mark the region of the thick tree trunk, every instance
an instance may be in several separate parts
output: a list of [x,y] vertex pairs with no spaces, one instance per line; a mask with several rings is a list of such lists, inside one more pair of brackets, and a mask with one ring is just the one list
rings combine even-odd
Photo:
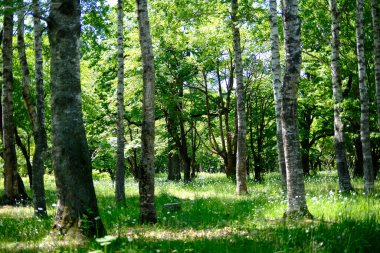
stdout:
[[238,27],[239,21],[237,16],[238,12],[238,0],[231,0],[231,12],[233,40],[234,55],[234,59],[236,72],[236,79],[237,115],[238,134],[237,141],[236,169],[236,193],[239,195],[248,193],[246,181],[246,177],[247,173],[246,168],[246,122],[245,99],[245,90],[243,77],[242,54],[240,38],[240,32]]
[[370,193],[374,191],[374,178],[372,160],[370,139],[369,120],[369,106],[368,89],[365,82],[366,68],[365,64],[364,43],[363,18],[363,0],[357,0],[357,9],[356,32],[356,41],[358,62],[359,82],[359,88],[361,109],[360,132],[363,154],[363,161],[364,183],[364,190],[366,193]]
[[99,216],[96,196],[92,178],[92,171],[83,120],[80,78],[80,0],[51,0],[48,28],[51,52],[51,102],[52,124],[52,157],[56,183],[58,200],[53,229],[53,234],[69,237],[80,238],[84,235],[89,238],[105,236],[105,229]]
[[149,19],[148,15],[147,0],[136,0],[137,8],[137,15],[139,30],[139,34],[143,66],[143,118],[141,138],[142,142],[141,149],[142,147],[141,175],[139,184],[140,202],[140,219],[142,223],[156,223],[157,221],[156,208],[155,210],[154,179],[155,172],[154,163],[155,120],[154,111],[154,100],[155,78],[154,60],[151,36],[150,34]]
[[353,190],[350,179],[347,162],[345,145],[344,126],[341,117],[342,108],[341,104],[343,101],[342,84],[341,75],[340,52],[340,28],[339,13],[336,0],[329,0],[331,20],[332,39],[331,40],[331,65],[333,86],[334,108],[334,140],[335,156],[339,180],[339,184],[340,190],[345,192]]
[[373,24],[374,36],[374,48],[375,70],[375,76],[376,92],[377,110],[378,122],[378,126],[380,129],[380,9],[379,5],[380,5],[378,0],[371,0],[372,20]]
[[272,62],[273,83],[274,97],[275,110],[276,120],[276,130],[277,146],[278,158],[279,170],[281,178],[281,182],[283,190],[286,191],[286,168],[284,156],[284,152],[282,135],[281,112],[281,102],[282,98],[281,89],[281,68],[280,61],[279,38],[278,24],[277,13],[277,0],[270,0],[270,30]]
[[41,14],[40,5],[38,0],[33,0],[33,11],[34,15],[33,19],[34,27],[34,40],[35,62],[36,97],[36,135],[34,136],[35,140],[35,152],[33,156],[33,177],[34,179],[32,187],[35,213],[42,216],[46,215],[46,207],[44,183],[44,160],[46,156],[47,148],[47,137],[45,125],[45,114],[44,105],[45,107],[44,99],[45,95],[44,93],[43,70],[42,41],[42,26],[39,18]]
[[4,195],[0,202],[3,204],[9,204],[14,205],[29,199],[25,192],[24,185],[17,171],[17,160],[15,146],[15,136],[14,131],[15,127],[13,115],[13,87],[12,58],[13,47],[12,43],[13,31],[13,16],[12,1],[8,0],[4,0],[4,7],[3,32],[3,45],[2,49],[3,67],[2,103],[3,142],[4,152],[3,150],[4,166]]
[[299,216],[310,216],[307,206],[303,174],[300,164],[299,141],[299,133],[297,123],[297,92],[300,79],[301,56],[300,33],[300,21],[298,15],[298,5],[297,0],[283,0],[283,15],[285,42],[285,50],[286,54],[285,63],[285,73],[283,81],[283,94],[281,115],[283,131],[284,151],[286,167],[287,181],[287,185],[288,207],[286,215],[290,217]]
[[116,170],[115,189],[115,193],[116,203],[121,205],[125,205],[126,198],[125,197],[125,173],[124,150],[125,143],[124,140],[124,126],[123,122],[124,116],[124,59],[123,36],[123,0],[118,0],[117,16],[118,18],[118,39],[117,37],[118,45],[118,74],[117,97],[117,113],[118,117],[117,128],[117,155]]
[[181,179],[181,164],[180,160],[178,147],[177,142],[178,144],[177,136],[178,134],[177,127],[175,119],[173,119],[174,115],[174,110],[173,106],[169,105],[170,106],[168,110],[169,112],[167,116],[167,127],[170,137],[168,141],[168,178],[166,178],[170,181],[177,181]]

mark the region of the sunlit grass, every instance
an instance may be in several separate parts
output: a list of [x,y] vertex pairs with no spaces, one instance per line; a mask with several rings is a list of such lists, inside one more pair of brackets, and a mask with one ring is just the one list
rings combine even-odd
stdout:
[[[380,236],[380,211],[379,194],[368,196],[362,194],[363,182],[360,178],[352,181],[356,192],[348,195],[339,193],[336,172],[322,172],[318,175],[306,178],[307,203],[315,219],[296,222],[286,221],[282,219],[287,203],[285,194],[281,191],[279,175],[275,173],[265,175],[265,181],[259,184],[252,181],[248,182],[250,195],[244,196],[235,196],[235,185],[222,174],[212,174],[200,173],[194,181],[188,184],[180,182],[167,182],[164,175],[157,175],[156,184],[156,204],[158,223],[154,225],[139,225],[139,215],[138,184],[132,179],[126,180],[127,207],[117,208],[114,202],[114,191],[112,182],[107,175],[99,174],[94,175],[94,183],[99,202],[100,214],[109,234],[113,236],[98,242],[94,240],[83,249],[73,244],[57,245],[57,250],[75,251],[128,252],[303,252],[380,252],[380,246],[375,242]],[[0,207],[0,251],[28,251],[35,252],[55,250],[45,246],[45,241],[49,232],[55,207],[56,198],[54,180],[52,176],[46,176],[46,189],[49,218],[40,220],[33,217],[32,207]],[[178,203],[181,207],[180,211],[171,212],[163,208],[165,203]],[[0,180],[0,188],[4,184]],[[380,191],[377,185],[376,193]]]

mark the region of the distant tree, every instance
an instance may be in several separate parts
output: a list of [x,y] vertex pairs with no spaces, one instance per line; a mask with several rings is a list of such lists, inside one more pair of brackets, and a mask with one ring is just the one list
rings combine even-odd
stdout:
[[288,217],[311,216],[307,208],[304,181],[302,169],[300,165],[299,140],[299,133],[297,123],[297,92],[300,79],[301,55],[300,32],[300,20],[298,14],[298,4],[297,0],[282,0],[283,12],[283,19],[285,43],[285,70],[282,89],[283,94],[281,116],[283,132],[284,150],[286,167],[287,181],[287,186],[288,208],[286,214]]
[[139,182],[140,206],[140,219],[142,223],[157,223],[157,218],[155,206],[154,181],[155,170],[154,167],[154,152],[155,130],[154,98],[155,82],[155,76],[154,61],[152,43],[150,32],[147,0],[136,0],[137,8],[137,14],[141,52],[142,56],[143,72],[143,108],[141,138],[141,154],[142,158],[141,163],[141,172]]
[[342,191],[350,191],[353,189],[351,185],[350,177],[348,169],[345,146],[344,125],[341,118],[342,106],[343,99],[342,86],[341,74],[340,51],[340,14],[338,9],[336,0],[330,0],[329,2],[331,19],[331,28],[332,32],[331,47],[331,65],[333,86],[334,106],[334,140],[335,156],[339,180],[339,186]]
[[274,101],[275,105],[276,121],[276,129],[277,145],[278,159],[279,169],[281,177],[281,183],[284,190],[286,190],[286,168],[285,164],[283,142],[282,135],[281,112],[281,102],[282,98],[281,89],[281,68],[280,61],[279,38],[278,24],[277,13],[277,0],[270,0],[270,26],[271,48],[272,65],[273,79]]
[[369,118],[369,103],[368,90],[365,79],[366,75],[366,70],[364,42],[363,17],[363,0],[357,0],[356,19],[356,43],[358,63],[359,84],[360,102],[361,111],[360,128],[360,132],[362,147],[363,162],[364,182],[364,190],[366,193],[370,193],[374,191],[374,177],[372,160],[370,139]]
[[118,36],[117,40],[118,44],[118,74],[117,97],[117,113],[118,117],[117,122],[117,158],[116,167],[115,190],[116,203],[123,205],[125,204],[125,173],[124,150],[125,145],[124,128],[124,62],[123,33],[124,26],[123,25],[123,16],[124,18],[123,7],[124,3],[123,0],[118,0],[117,9],[118,29]]
[[103,236],[106,232],[98,213],[98,209],[92,177],[91,165],[83,122],[80,77],[80,0],[52,0],[50,7],[50,14],[48,18],[48,31],[50,43],[51,57],[51,101],[52,123],[52,155],[53,167],[56,181],[58,202],[54,221],[53,230],[56,234],[75,238],[85,236],[90,238]]

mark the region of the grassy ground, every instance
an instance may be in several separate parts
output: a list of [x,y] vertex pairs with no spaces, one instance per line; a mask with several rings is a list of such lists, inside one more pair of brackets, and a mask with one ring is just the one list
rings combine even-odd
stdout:
[[[362,180],[354,180],[355,193],[348,195],[340,194],[337,190],[337,176],[333,173],[326,172],[306,179],[308,206],[315,219],[295,222],[283,221],[282,216],[286,208],[286,200],[281,190],[278,174],[266,175],[264,183],[260,184],[249,182],[250,196],[235,196],[235,186],[221,174],[200,174],[191,184],[165,182],[165,176],[158,176],[156,182],[158,224],[141,226],[138,222],[138,191],[137,182],[127,179],[126,190],[128,203],[126,208],[115,208],[112,183],[108,178],[101,175],[95,175],[95,184],[102,218],[110,236],[97,241],[93,240],[84,248],[75,246],[74,242],[68,242],[64,245],[52,247],[44,239],[48,235],[52,218],[41,220],[33,218],[33,210],[29,207],[0,207],[0,251],[5,252],[25,251],[36,252],[44,251],[65,252],[199,252],[380,252],[380,245],[377,241],[380,237],[380,195],[366,196],[362,194]],[[51,218],[54,213],[55,197],[53,177],[46,177],[48,211]],[[181,211],[171,212],[162,210],[164,203],[175,203],[181,204]],[[380,192],[378,187],[375,192]]]

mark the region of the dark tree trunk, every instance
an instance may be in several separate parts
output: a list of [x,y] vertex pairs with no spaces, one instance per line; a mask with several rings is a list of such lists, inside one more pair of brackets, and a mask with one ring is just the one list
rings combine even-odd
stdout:
[[355,177],[363,177],[364,173],[363,172],[363,157],[362,144],[360,138],[359,136],[359,138],[355,138],[354,142],[355,152],[355,158],[354,169],[353,173]]
[[104,236],[106,232],[98,212],[98,207],[92,177],[92,171],[83,120],[80,78],[80,0],[52,0],[50,7],[50,13],[48,26],[51,54],[51,102],[52,124],[52,156],[53,166],[56,182],[58,202],[53,227],[53,234],[72,238],[80,238],[84,236],[89,238]]
[[115,194],[116,204],[124,206],[126,199],[125,194],[125,173],[124,150],[125,145],[124,138],[124,85],[124,59],[123,36],[123,18],[124,14],[123,9],[123,0],[118,0],[117,14],[118,24],[118,39],[117,37],[118,45],[118,74],[117,97],[117,113],[118,117],[117,122],[117,154],[115,186]]
[[141,139],[142,143],[141,147],[142,151],[141,171],[141,175],[139,183],[140,203],[140,219],[142,223],[157,223],[157,218],[155,206],[154,181],[155,170],[154,165],[155,118],[154,113],[154,100],[155,78],[154,60],[151,36],[150,34],[149,19],[148,15],[147,0],[136,0],[137,8],[137,16],[138,22],[140,43],[142,56],[143,68],[143,114]]
[[364,48],[364,41],[363,18],[363,0],[357,0],[357,5],[356,36],[357,55],[358,61],[359,84],[360,102],[361,108],[360,131],[361,140],[362,144],[363,158],[364,186],[364,190],[366,193],[370,193],[374,191],[374,178],[372,161],[371,152],[370,137],[369,120],[369,105],[368,88],[365,81],[366,71]]
[[35,152],[33,156],[33,177],[34,179],[32,187],[34,200],[34,208],[36,214],[42,216],[46,215],[46,206],[44,182],[44,161],[46,157],[47,149],[47,137],[45,125],[45,112],[44,108],[45,104],[44,99],[45,95],[44,91],[43,72],[42,39],[42,26],[39,18],[41,13],[39,0],[33,0],[33,11],[34,15],[33,19],[34,25],[34,40],[35,62],[36,97],[36,130],[37,130],[35,138]]
[[1,199],[0,203],[14,205],[30,199],[26,194],[23,182],[17,171],[17,159],[15,147],[15,136],[14,131],[15,127],[13,115],[13,81],[12,64],[13,60],[12,57],[13,47],[12,43],[13,31],[13,11],[12,7],[13,1],[5,0],[4,3],[4,10],[5,10],[3,22],[3,36],[2,41],[3,45],[2,49],[3,67],[2,103],[2,130],[3,144],[4,152],[3,150],[4,168],[4,195]]
[[379,5],[380,5],[378,0],[371,0],[372,19],[374,34],[374,50],[375,76],[376,94],[377,108],[378,126],[380,129],[380,9]]

